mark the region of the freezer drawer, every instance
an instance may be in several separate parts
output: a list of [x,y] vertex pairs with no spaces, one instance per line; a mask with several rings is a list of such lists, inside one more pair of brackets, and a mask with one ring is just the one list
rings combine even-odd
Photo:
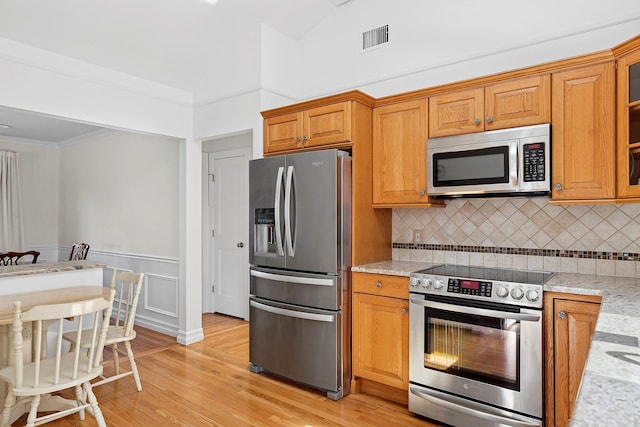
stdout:
[[292,272],[281,270],[252,267],[250,271],[250,294],[260,298],[296,305],[335,311],[342,307],[343,297],[342,292],[348,292],[348,287],[346,287],[342,276],[316,274],[299,272]]
[[327,391],[327,396],[335,400],[344,396],[341,335],[342,313],[319,310],[302,309],[288,304],[276,303],[251,297],[250,302],[250,354],[251,369],[255,372],[267,371],[307,385]]

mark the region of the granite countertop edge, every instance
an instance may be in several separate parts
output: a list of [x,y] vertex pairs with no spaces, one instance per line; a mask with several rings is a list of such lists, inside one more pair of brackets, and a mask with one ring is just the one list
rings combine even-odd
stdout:
[[6,266],[0,267],[0,279],[5,278],[13,278],[23,276],[61,272],[82,270],[100,268],[106,267],[106,264],[83,260],[78,261],[47,262],[31,264],[22,264],[14,266]]
[[[602,296],[602,301],[579,392],[572,416],[571,427],[610,425],[614,421],[620,425],[640,425],[640,408],[635,401],[640,394],[640,279],[590,275],[575,273],[555,273],[544,286],[544,291],[595,296]],[[409,277],[412,272],[431,267],[432,263],[408,261],[390,260],[351,267],[353,272],[393,275]]]

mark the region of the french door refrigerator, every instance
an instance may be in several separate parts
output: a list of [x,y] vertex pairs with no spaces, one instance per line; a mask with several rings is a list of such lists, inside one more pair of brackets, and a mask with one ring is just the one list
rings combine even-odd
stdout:
[[351,159],[346,152],[333,149],[269,157],[250,161],[250,369],[254,372],[268,372],[325,391],[329,398],[337,400],[349,393],[351,372],[350,359],[350,279],[351,250],[350,246],[351,226]]

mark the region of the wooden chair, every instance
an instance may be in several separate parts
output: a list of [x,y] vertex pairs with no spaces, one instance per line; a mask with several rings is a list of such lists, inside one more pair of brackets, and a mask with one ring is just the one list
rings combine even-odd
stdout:
[[[115,374],[108,377],[102,376],[100,381],[93,383],[93,387],[117,380],[128,375],[133,375],[138,392],[143,390],[131,345],[131,341],[136,338],[136,333],[133,329],[138,302],[142,287],[144,273],[123,272],[119,273],[114,270],[111,282],[111,288],[115,293],[115,298],[112,323],[109,327],[104,346],[111,346],[113,356]],[[120,372],[118,343],[124,344],[130,365],[130,371]],[[80,342],[80,348],[87,348],[88,342],[78,341],[74,334],[65,334],[64,338],[72,343],[72,349]]]
[[74,243],[72,246],[69,258],[69,261],[76,260],[86,260],[87,255],[90,247],[90,245],[85,243]]
[[[13,334],[13,364],[0,370],[0,378],[8,383],[8,390],[0,423],[1,427],[8,427],[12,408],[18,398],[31,404],[26,425],[30,427],[52,421],[77,412],[83,421],[86,408],[95,418],[99,427],[106,427],[106,423],[99,407],[90,382],[102,374],[103,368],[100,362],[112,310],[115,292],[111,291],[109,299],[101,297],[77,302],[36,306],[24,312],[21,311],[21,301],[14,302]],[[75,404],[65,409],[38,417],[38,409],[41,398],[69,388],[75,388]],[[78,341],[87,339],[88,345],[87,351],[79,348],[72,352],[63,351],[63,328],[70,323],[65,319],[74,317],[74,335]],[[31,348],[24,349],[23,325],[26,321],[33,324],[33,362],[24,362],[30,359]],[[56,323],[56,334],[55,349],[48,351],[42,341],[42,337],[47,335],[47,325]],[[52,358],[42,358],[46,352],[53,353]],[[83,323],[92,325],[91,329],[83,330]]]
[[[32,250],[32,251],[19,252],[15,251],[0,253],[0,266],[5,266],[23,264],[28,264],[29,258],[31,258],[31,263],[35,264],[40,254],[40,252]],[[22,259],[24,256],[25,260]]]

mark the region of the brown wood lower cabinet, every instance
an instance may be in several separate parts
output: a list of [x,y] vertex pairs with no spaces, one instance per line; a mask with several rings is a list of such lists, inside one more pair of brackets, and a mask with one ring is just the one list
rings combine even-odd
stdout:
[[545,397],[545,427],[563,427],[569,424],[572,411],[576,400],[600,307],[601,297],[556,293],[545,293],[545,330],[546,341],[545,362],[546,388]]
[[378,395],[385,398],[406,403],[408,386],[408,328],[409,324],[408,303],[408,277],[359,273],[353,273],[353,283],[352,366],[354,381],[352,392],[360,391]]

